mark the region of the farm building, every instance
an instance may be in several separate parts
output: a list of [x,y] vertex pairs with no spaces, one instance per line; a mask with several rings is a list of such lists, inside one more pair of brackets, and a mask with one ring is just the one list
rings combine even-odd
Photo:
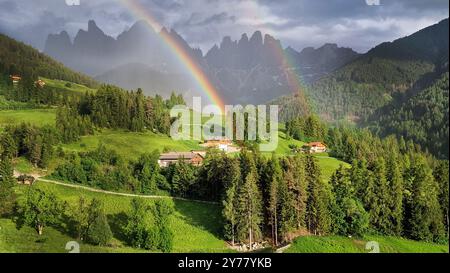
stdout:
[[302,147],[305,149],[305,152],[312,153],[317,153],[326,152],[327,150],[327,149],[326,145],[321,142],[311,142]]
[[195,166],[198,166],[202,164],[204,157],[201,153],[195,152],[168,152],[170,153],[165,153],[161,154],[158,163],[160,167],[166,167],[173,163],[175,163],[179,160],[182,160],[191,164]]
[[16,75],[10,75],[10,79],[11,79],[13,84],[16,84],[20,82],[21,78],[20,76]]
[[228,139],[214,139],[210,140],[207,140],[202,144],[199,145],[206,148],[215,148],[225,152],[231,152],[240,150],[235,148],[237,147],[234,147],[232,141]]
[[35,83],[36,87],[43,88],[44,87],[46,83],[42,80],[39,80],[35,81]]

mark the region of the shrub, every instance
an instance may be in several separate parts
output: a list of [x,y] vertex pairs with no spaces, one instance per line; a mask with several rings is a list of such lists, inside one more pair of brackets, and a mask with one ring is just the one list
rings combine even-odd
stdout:
[[102,212],[97,215],[97,216],[88,231],[88,241],[93,244],[98,245],[105,245],[109,243],[107,242],[110,242],[112,238],[112,233],[105,214]]

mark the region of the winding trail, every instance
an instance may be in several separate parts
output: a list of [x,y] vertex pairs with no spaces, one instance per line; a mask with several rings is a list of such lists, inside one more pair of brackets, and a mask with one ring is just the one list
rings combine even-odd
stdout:
[[[51,179],[43,178],[38,174],[32,173],[34,174],[26,174],[34,177],[36,182],[44,182],[63,186],[73,188],[86,190],[87,191],[100,193],[119,196],[130,197],[146,198],[153,199],[167,199],[187,201],[217,205],[219,203],[208,201],[200,200],[169,196],[153,195],[147,195],[127,193],[116,192],[104,190],[77,184],[72,184]],[[14,176],[17,177],[23,174],[14,170]]]

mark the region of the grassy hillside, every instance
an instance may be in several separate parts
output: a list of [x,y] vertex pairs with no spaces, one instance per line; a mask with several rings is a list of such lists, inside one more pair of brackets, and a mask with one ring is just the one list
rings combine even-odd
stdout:
[[88,92],[95,93],[96,89],[88,87],[84,85],[71,82],[63,80],[53,79],[49,79],[44,77],[40,77],[40,79],[44,81],[46,83],[45,87],[50,87],[63,91],[79,93],[83,94],[84,93]]
[[367,124],[372,130],[383,136],[394,134],[412,140],[428,150],[435,155],[442,158],[448,158],[449,152],[449,75],[448,71],[440,76],[433,84],[418,94],[407,99],[393,104],[388,107],[379,110],[376,114],[371,117],[372,121]]
[[83,136],[80,141],[74,143],[63,145],[64,149],[72,151],[82,151],[91,150],[97,148],[100,143],[102,143],[108,148],[115,150],[127,159],[135,159],[144,152],[151,152],[156,149],[163,151],[164,148],[171,151],[184,151],[197,150],[201,148],[196,141],[175,141],[166,135],[147,132],[140,133],[115,130],[103,130],[103,131],[90,136]]
[[[175,212],[171,219],[170,226],[174,233],[174,252],[230,252],[225,243],[220,237],[221,224],[219,207],[213,204],[200,203],[187,201],[173,200]],[[358,239],[339,236],[303,236],[297,238],[285,252],[290,253],[367,253],[365,246],[368,241],[375,241],[379,243],[381,253],[449,253],[448,245],[441,245],[432,243],[412,241],[396,237],[378,236],[366,236],[362,239]],[[87,198],[99,198],[104,202],[107,216],[112,228],[114,239],[110,246],[104,247],[93,246],[88,244],[81,244],[81,252],[149,252],[129,247],[123,235],[124,214],[129,208],[130,197],[116,196],[91,192],[81,189],[70,188],[40,181],[35,186],[47,191],[51,191],[71,205],[75,204],[79,196],[83,196]],[[67,252],[64,248],[67,242],[74,240],[67,231],[65,226],[46,227],[42,236],[38,236],[33,229],[26,227],[18,230],[13,222],[8,219],[0,219],[0,252]],[[21,196],[25,190],[27,186],[18,186],[15,191]],[[153,199],[144,199],[148,202],[153,202]]]
[[306,236],[295,239],[291,246],[284,252],[289,253],[367,253],[371,250],[366,250],[365,247],[367,242],[372,241],[378,242],[380,249],[380,253],[449,253],[449,245],[442,245],[431,243],[414,241],[396,237],[378,236],[366,236],[362,239],[356,239],[339,236],[326,236],[322,237],[316,236]]
[[[106,129],[98,132],[94,135],[84,136],[77,142],[62,145],[63,149],[67,151],[86,151],[96,149],[101,142],[107,147],[116,151],[127,160],[136,159],[143,153],[152,151],[156,149],[160,150],[161,152],[165,149],[171,151],[182,151],[201,150],[203,149],[197,141],[175,141],[166,135],[149,132],[140,133],[117,130],[110,130]],[[55,109],[26,109],[24,110],[6,110],[0,111],[0,130],[10,124],[18,124],[22,122],[30,123],[38,126],[55,124]],[[332,173],[342,164],[349,166],[346,163],[334,158],[330,157],[326,154],[318,154],[316,157],[321,168],[323,179],[328,180]],[[278,146],[275,152],[278,156],[288,155],[292,154],[289,145],[293,144],[300,147],[305,143],[294,139],[287,140],[283,131],[279,132]],[[23,171],[30,170],[29,164],[25,164],[23,159],[15,166]],[[267,156],[272,155],[268,151]]]
[[[174,245],[173,252],[228,252],[225,242],[220,238],[221,230],[220,208],[216,205],[189,201],[173,200],[175,212],[171,218],[170,227],[174,234]],[[114,237],[112,245],[108,247],[99,247],[86,244],[81,244],[81,252],[145,252],[140,250],[129,247],[123,233],[123,226],[126,220],[125,213],[129,210],[131,197],[115,196],[62,186],[39,181],[35,186],[46,191],[52,192],[73,206],[81,195],[90,199],[95,197],[103,201],[105,209]],[[68,252],[63,248],[67,242],[75,240],[69,234],[65,225],[45,228],[43,236],[38,236],[35,231],[30,228],[24,228],[19,231],[11,220],[0,219],[0,252]],[[23,194],[27,186],[19,186],[15,189],[19,195]],[[153,199],[144,199],[148,202],[153,202]]]
[[[423,89],[422,82],[439,67],[448,62],[448,37],[449,20],[445,19],[438,23],[423,29],[409,36],[390,42],[383,43],[327,76],[322,78],[304,90],[314,111],[322,116],[325,120],[334,121],[346,120],[352,122],[357,122],[366,118],[377,109],[386,105],[402,94],[412,89]],[[277,99],[280,104],[281,112],[280,117],[285,120],[296,114],[296,110],[299,106],[294,96]]]
[[98,85],[97,82],[88,76],[73,71],[62,64],[54,60],[48,56],[40,52],[32,47],[17,41],[5,35],[0,34],[0,81],[8,79],[10,74],[17,74],[23,76],[41,76],[53,79],[61,79],[82,84],[93,87]]
[[26,109],[22,110],[6,110],[0,111],[0,128],[4,127],[11,124],[19,124],[23,122],[33,124],[38,126],[47,125],[55,125],[56,111],[55,109]]

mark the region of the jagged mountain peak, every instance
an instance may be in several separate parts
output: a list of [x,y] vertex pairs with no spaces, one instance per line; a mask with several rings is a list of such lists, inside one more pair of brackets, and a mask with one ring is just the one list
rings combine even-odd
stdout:
[[250,43],[253,45],[262,45],[263,41],[263,39],[261,31],[255,31],[251,37],[250,39]]
[[338,47],[339,46],[335,43],[326,43],[321,47],[318,49],[337,49]]
[[86,31],[91,32],[102,32],[103,34],[103,31],[99,28],[94,20],[89,20],[88,23],[88,30]]
[[246,33],[243,33],[241,36],[241,37],[238,43],[239,45],[248,44],[249,40],[249,39]]

